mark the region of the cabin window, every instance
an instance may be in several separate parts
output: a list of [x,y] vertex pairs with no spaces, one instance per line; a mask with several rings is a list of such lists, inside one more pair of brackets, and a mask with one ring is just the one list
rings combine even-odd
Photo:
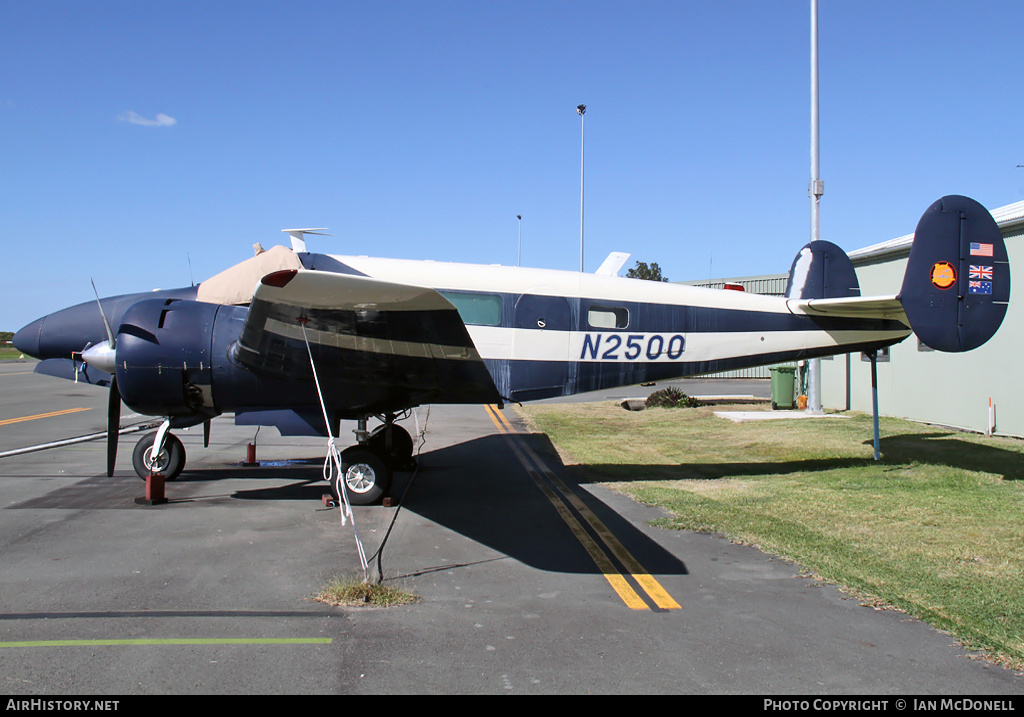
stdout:
[[609,328],[622,329],[627,328],[629,320],[628,310],[624,308],[600,307],[591,307],[588,312],[588,323],[593,328]]
[[502,306],[502,300],[500,295],[468,292],[449,292],[441,291],[440,293],[454,305],[464,323],[468,325],[499,326],[501,322]]

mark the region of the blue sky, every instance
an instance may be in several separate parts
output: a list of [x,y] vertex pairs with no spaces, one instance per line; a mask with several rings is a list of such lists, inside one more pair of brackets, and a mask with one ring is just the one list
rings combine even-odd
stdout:
[[[526,0],[228,1],[8,0],[0,5],[0,229],[6,267],[0,298],[0,330],[13,330],[49,311],[92,298],[91,276],[103,295],[189,285],[252,255],[251,244],[285,243],[287,226],[328,227],[333,236],[311,239],[312,251],[514,264],[521,213],[523,265],[574,270],[579,267],[580,103],[586,104],[585,269],[592,272],[610,251],[631,251],[631,260],[657,261],[672,281],[787,271],[793,254],[809,239],[809,0],[604,1]],[[912,232],[921,211],[943,194],[967,194],[993,208],[1024,199],[1020,29],[1024,24],[1024,4],[1016,0],[820,0],[822,237],[849,250]]]

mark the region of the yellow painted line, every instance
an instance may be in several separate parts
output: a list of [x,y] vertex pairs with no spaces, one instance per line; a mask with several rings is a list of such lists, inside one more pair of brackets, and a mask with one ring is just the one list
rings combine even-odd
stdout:
[[681,607],[668,593],[653,576],[649,574],[590,508],[553,472],[548,469],[540,458],[527,444],[524,448],[544,471],[547,477],[592,527],[601,540],[660,608],[667,609],[680,609]]
[[79,407],[29,416],[0,420],[0,426],[40,419],[70,414],[90,410],[92,409],[88,407]]
[[[543,481],[538,474],[529,464],[516,441],[509,441],[518,459],[539,488],[549,500],[557,512],[594,561],[608,582],[629,608],[636,609],[647,609],[647,605],[617,570],[605,554],[554,492]],[[487,412],[499,432],[509,435],[513,435],[513,428],[494,406],[486,405]]]
[[529,474],[536,484],[548,499],[590,556],[611,586],[629,608],[637,610],[648,609],[647,605],[622,576],[599,546],[570,512],[564,504],[542,480],[535,470],[528,469]]
[[104,646],[145,646],[168,645],[279,645],[302,644],[330,644],[333,638],[282,638],[278,639],[268,638],[174,638],[170,639],[103,639],[81,640],[61,640],[0,642],[0,648]]
[[503,428],[507,433],[514,433],[515,431],[511,424],[499,410],[494,406],[489,405],[487,407],[492,415],[496,417],[500,423],[499,428]]
[[507,432],[502,423],[505,419],[490,405],[486,405],[485,408],[489,417],[492,421],[499,432],[504,433]]
[[[637,594],[601,548],[566,507],[563,498],[584,518],[614,557],[618,559],[632,578],[650,597],[660,609],[680,609],[681,607],[655,578],[649,574],[596,515],[543,461],[529,446],[518,441],[511,441],[514,452],[538,486],[545,494],[602,571],[608,581],[628,606],[634,609],[647,609],[647,605]],[[494,406],[487,405],[488,414],[499,431],[510,436],[516,432],[508,421]],[[522,451],[527,452],[535,465],[539,468],[561,494],[561,498],[545,484],[538,473],[532,469]]]

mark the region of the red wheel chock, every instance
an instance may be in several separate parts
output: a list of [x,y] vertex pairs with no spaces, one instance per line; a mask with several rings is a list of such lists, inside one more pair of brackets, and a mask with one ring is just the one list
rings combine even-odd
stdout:
[[146,480],[146,489],[144,497],[135,498],[135,504],[146,505],[157,505],[167,503],[168,499],[165,496],[165,476],[161,473],[150,473]]

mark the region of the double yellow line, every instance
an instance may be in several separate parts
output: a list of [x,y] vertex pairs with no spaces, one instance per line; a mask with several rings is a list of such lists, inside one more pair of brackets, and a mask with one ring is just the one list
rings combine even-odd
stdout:
[[639,563],[590,509],[543,461],[521,437],[496,406],[486,405],[486,411],[499,432],[506,436],[517,458],[586,550],[604,576],[626,605],[632,609],[677,609],[681,607],[656,580]]

